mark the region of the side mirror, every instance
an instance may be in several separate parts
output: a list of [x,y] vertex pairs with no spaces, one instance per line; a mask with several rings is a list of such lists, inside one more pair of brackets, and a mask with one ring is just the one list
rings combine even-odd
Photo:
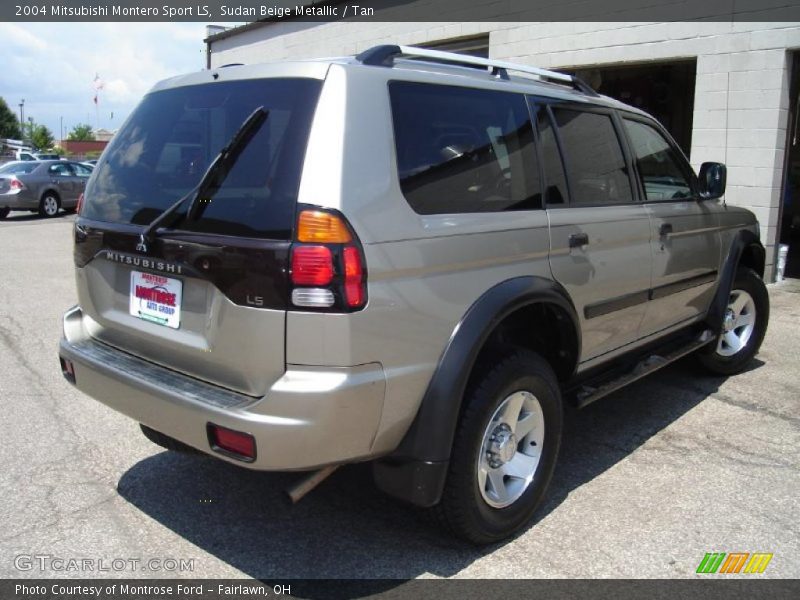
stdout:
[[726,187],[727,169],[725,165],[721,163],[711,162],[706,162],[701,165],[698,177],[700,186],[701,199],[706,200],[711,200],[719,198],[724,195]]

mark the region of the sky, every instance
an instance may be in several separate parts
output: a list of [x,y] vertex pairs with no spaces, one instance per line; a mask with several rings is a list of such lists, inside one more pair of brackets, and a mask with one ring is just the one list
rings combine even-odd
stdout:
[[[119,128],[141,98],[157,81],[175,75],[201,70],[205,65],[205,23],[14,23],[0,22],[0,37],[3,41],[2,60],[0,64],[0,94],[19,118],[19,104],[24,98],[24,115],[47,126],[58,141],[61,117],[67,133],[78,123],[114,130]],[[97,74],[103,83],[96,110],[94,102],[94,81]]]

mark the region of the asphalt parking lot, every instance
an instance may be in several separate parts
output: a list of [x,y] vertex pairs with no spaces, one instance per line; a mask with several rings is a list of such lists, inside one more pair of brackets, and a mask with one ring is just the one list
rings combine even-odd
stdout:
[[[412,510],[396,504],[373,489],[367,467],[343,468],[294,508],[289,506],[282,491],[296,475],[255,473],[210,459],[165,453],[142,436],[136,424],[77,392],[62,379],[56,353],[62,311],[75,302],[71,249],[71,215],[49,220],[15,212],[0,224],[0,392],[3,438],[0,448],[0,520],[0,577],[118,576],[122,577],[387,578],[444,577],[500,578],[691,577],[706,552],[769,552],[775,555],[762,577],[800,578],[800,434],[798,363],[800,356],[800,282],[770,286],[773,318],[762,351],[747,373],[728,379],[704,376],[686,360],[580,411],[568,411],[563,449],[550,492],[534,526],[505,544],[477,550],[447,539]],[[185,571],[141,570],[67,572],[18,559],[33,555],[94,560],[97,568],[118,559],[194,561]]]

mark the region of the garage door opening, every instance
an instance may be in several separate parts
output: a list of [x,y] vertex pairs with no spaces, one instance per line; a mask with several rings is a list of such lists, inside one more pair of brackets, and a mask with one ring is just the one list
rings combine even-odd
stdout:
[[624,66],[594,67],[573,71],[600,93],[614,98],[648,112],[660,121],[675,139],[688,157],[691,146],[696,74],[696,59],[689,59],[677,61],[641,64]]
[[[792,66],[790,86],[790,95],[789,128],[787,136],[780,217],[779,244],[787,247],[783,259],[784,264],[783,273],[784,278],[800,278],[800,122],[800,53],[794,51],[791,56]],[[780,269],[781,255],[780,245],[777,259]]]

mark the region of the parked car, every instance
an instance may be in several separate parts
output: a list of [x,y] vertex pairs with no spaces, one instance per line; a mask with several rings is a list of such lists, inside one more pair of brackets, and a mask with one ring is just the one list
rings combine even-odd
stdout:
[[23,149],[19,149],[14,152],[14,160],[18,161],[31,160],[35,160],[33,150]]
[[62,373],[79,389],[141,423],[145,436],[168,449],[198,451],[254,470],[321,470],[291,492],[296,499],[339,464],[371,461],[376,485],[390,495],[431,510],[450,531],[477,544],[498,541],[524,528],[545,495],[561,444],[563,402],[582,407],[690,353],[712,373],[730,375],[743,370],[758,350],[768,326],[769,302],[763,281],[765,254],[753,213],[724,203],[726,166],[705,162],[698,177],[675,142],[658,122],[642,111],[598,94],[574,76],[521,65],[409,47],[378,46],[351,58],[211,69],[158,83],[111,142],[90,181],[74,230],[78,304],[66,312],[59,353]]
[[0,167],[0,219],[4,219],[12,210],[38,212],[41,216],[52,217],[58,213],[59,209],[74,210],[91,174],[91,169],[78,163],[57,160],[45,161],[20,161],[9,163]]
[[30,161],[53,160],[57,160],[61,159],[60,155],[53,153],[40,153],[38,152],[26,151],[21,150],[16,152],[16,160],[21,161]]
[[82,161],[79,163],[92,171],[93,171],[96,165],[96,161]]

